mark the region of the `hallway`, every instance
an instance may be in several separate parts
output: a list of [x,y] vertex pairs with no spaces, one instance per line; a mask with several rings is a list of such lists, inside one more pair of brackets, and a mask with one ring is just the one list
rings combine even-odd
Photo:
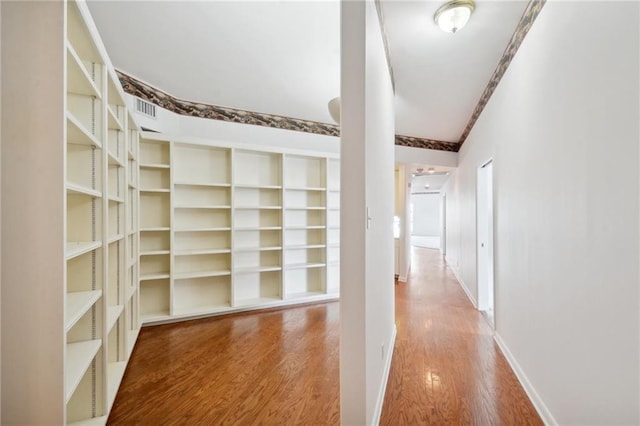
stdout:
[[[321,304],[211,318],[146,328],[142,331],[111,413],[108,424],[227,424],[314,425],[339,424],[339,304],[334,302]],[[381,421],[382,425],[452,424],[461,425],[509,425],[542,424],[506,361],[493,342],[491,331],[483,317],[474,309],[451,273],[445,266],[438,250],[414,248],[410,282],[396,285],[396,320],[398,333]]]
[[501,352],[493,340],[492,331],[484,317],[474,308],[455,278],[447,268],[439,250],[413,247],[410,277],[407,283],[396,284],[396,316],[397,336],[380,425],[450,424],[463,425],[541,425],[542,422]]

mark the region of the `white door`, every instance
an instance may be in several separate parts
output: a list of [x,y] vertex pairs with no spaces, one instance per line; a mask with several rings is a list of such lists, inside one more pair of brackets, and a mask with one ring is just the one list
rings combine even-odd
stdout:
[[491,160],[478,169],[477,190],[477,258],[478,308],[485,313],[491,324],[495,327],[494,318],[494,271],[493,230],[493,205],[492,162]]

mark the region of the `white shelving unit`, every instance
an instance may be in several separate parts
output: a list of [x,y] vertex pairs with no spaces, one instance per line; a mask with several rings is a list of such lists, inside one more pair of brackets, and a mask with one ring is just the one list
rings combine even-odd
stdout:
[[340,161],[337,159],[327,159],[327,174],[326,213],[327,217],[326,256],[327,292],[330,294],[339,294],[340,286]]
[[[3,405],[3,424],[66,424],[78,422],[105,423],[140,327],[137,304],[138,225],[137,160],[138,129],[126,106],[124,94],[84,1],[16,3],[2,9],[11,22],[28,22],[41,30],[25,38],[23,32],[7,30],[8,45],[20,46],[23,52],[46,51],[42,58],[47,64],[31,62],[18,73],[7,75],[7,84],[24,89],[20,99],[14,103],[17,111],[23,111],[13,122],[30,121],[22,124],[24,137],[2,152],[14,154],[25,148],[29,152],[12,173],[33,202],[21,203],[20,217],[11,219],[12,226],[20,226],[24,241],[39,241],[38,247],[25,251],[15,245],[17,240],[12,237],[12,252],[34,254],[28,267],[12,260],[20,277],[9,271],[6,275],[20,283],[22,298],[6,292],[3,296],[16,311],[30,312],[31,321],[13,340],[7,336],[5,347],[15,347],[18,353],[3,351],[14,366],[10,375],[3,375],[3,386],[11,390],[11,402]],[[34,224],[35,213],[53,231],[49,232]],[[24,101],[34,105],[35,98],[42,107],[25,108]],[[28,287],[40,292],[25,299]],[[36,391],[30,374],[38,374]],[[46,200],[48,204],[44,209],[36,200]],[[35,138],[35,133],[35,128],[46,130]],[[46,70],[47,76],[39,74],[38,67]],[[55,100],[49,92],[62,94]],[[59,312],[62,321],[55,320]]]
[[249,309],[336,298],[339,291],[339,228],[335,218],[339,216],[339,174],[339,159],[329,154],[298,154],[143,132],[140,144],[141,204],[141,256],[140,261],[141,315],[144,323],[151,324]]
[[285,270],[284,277],[285,299],[294,299],[323,294],[327,294],[326,267],[326,242],[327,232],[326,211],[327,171],[326,166],[328,159],[301,155],[286,155],[284,168],[285,184],[284,222],[285,226],[284,246]]
[[149,319],[165,317],[170,314],[171,224],[171,196],[172,180],[170,162],[170,142],[158,141],[141,138],[139,144],[140,156],[139,160],[140,168],[140,261],[139,266],[140,286],[140,316],[143,322]]

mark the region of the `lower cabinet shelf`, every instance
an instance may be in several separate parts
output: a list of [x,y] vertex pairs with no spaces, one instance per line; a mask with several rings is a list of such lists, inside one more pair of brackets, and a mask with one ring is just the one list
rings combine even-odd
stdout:
[[279,266],[257,266],[255,267],[244,267],[236,268],[233,273],[239,274],[265,272],[279,271],[283,268]]
[[133,350],[139,334],[140,330],[140,328],[138,328],[134,330],[129,330],[129,332],[127,338],[128,342],[127,347],[127,359],[129,359]]
[[296,269],[313,268],[317,268],[324,267],[327,265],[324,263],[302,263],[300,264],[291,264],[285,265],[286,270],[287,269]]
[[101,247],[102,243],[101,241],[93,241],[91,242],[66,242],[66,248],[65,253],[68,260]]
[[210,270],[208,271],[192,271],[176,273],[174,275],[175,279],[201,278],[209,277],[222,276],[227,276],[231,274],[231,270]]
[[103,426],[107,423],[108,417],[109,416],[104,416],[100,417],[97,417],[81,421],[76,422],[68,423],[69,426]]
[[102,290],[94,290],[92,291],[75,292],[67,293],[66,298],[65,327],[65,331],[68,331],[93,305],[102,295]]
[[163,321],[171,318],[169,310],[158,311],[148,312],[141,313],[141,319],[143,323],[148,323],[152,322]]
[[155,280],[162,279],[168,279],[171,275],[167,272],[162,272],[158,273],[154,273],[141,275],[140,278],[141,281]]
[[176,318],[203,315],[229,311],[230,307],[228,304],[220,305],[211,304],[213,305],[203,305],[191,307],[186,307],[178,308],[174,310],[173,317],[178,317]]
[[108,403],[109,411],[112,406],[115,400],[117,393],[119,387],[123,377],[126,369],[127,364],[126,360],[121,362],[113,362],[108,364],[107,371],[107,389]]
[[102,344],[102,340],[92,340],[73,343],[68,343],[66,348],[65,369],[65,400],[68,402],[79,384],[83,376],[91,364]]
[[111,306],[107,308],[107,333],[109,333],[117,321],[123,311],[123,305],[118,305],[114,306]]
[[278,297],[259,297],[261,298],[245,299],[240,299],[235,301],[234,306],[238,308],[256,306],[256,307],[273,304],[280,302],[282,302],[282,298]]
[[323,296],[327,295],[323,292],[319,291],[309,291],[305,292],[295,293],[290,293],[286,295],[286,300],[293,299],[309,298],[312,297]]

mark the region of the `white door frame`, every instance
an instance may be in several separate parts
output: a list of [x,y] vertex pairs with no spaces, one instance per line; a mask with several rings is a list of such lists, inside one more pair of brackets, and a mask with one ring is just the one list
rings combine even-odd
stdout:
[[492,325],[495,329],[495,321],[494,317],[495,307],[494,259],[494,231],[493,196],[493,159],[490,159],[478,168],[477,177],[477,191],[476,195],[477,221],[476,225],[477,239],[477,278],[478,300],[478,309],[484,312]]
[[441,202],[441,223],[440,242],[441,252],[443,256],[446,256],[446,198],[446,193],[442,193]]

